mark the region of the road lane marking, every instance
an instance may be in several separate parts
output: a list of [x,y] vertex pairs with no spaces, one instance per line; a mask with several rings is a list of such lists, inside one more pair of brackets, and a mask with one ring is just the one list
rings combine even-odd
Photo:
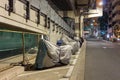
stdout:
[[74,68],[74,66],[70,66],[70,67],[67,73],[67,74],[63,77],[68,78],[72,75],[72,72]]
[[101,47],[105,49],[108,47]]

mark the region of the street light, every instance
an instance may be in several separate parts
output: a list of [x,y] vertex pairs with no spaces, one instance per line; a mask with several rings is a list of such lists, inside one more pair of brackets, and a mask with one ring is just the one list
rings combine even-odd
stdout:
[[92,21],[95,22],[95,20]]
[[99,1],[99,6],[102,6],[103,4],[102,0],[100,3]]
[[93,23],[91,23],[91,26],[93,26]]

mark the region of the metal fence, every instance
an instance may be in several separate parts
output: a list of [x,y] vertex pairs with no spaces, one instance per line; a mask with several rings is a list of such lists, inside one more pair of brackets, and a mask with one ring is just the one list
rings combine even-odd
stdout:
[[14,31],[4,30],[0,30],[0,66],[2,65],[2,67],[0,67],[0,69],[1,71],[1,68],[5,67],[13,63],[17,63],[22,62],[23,65],[27,64],[28,61],[36,57],[36,56],[38,49],[38,42],[41,35],[41,34],[30,33],[22,32]]

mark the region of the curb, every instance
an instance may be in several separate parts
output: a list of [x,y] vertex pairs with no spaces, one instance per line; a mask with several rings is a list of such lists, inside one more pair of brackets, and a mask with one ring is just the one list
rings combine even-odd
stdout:
[[81,49],[85,43],[83,43],[82,47],[77,51],[79,52],[76,52],[75,58],[72,63],[73,64],[69,64],[71,65],[68,71],[65,76],[62,76],[64,77],[58,80],[70,80],[70,76],[71,77],[73,72],[75,68],[75,66],[78,60],[79,56],[81,52]]

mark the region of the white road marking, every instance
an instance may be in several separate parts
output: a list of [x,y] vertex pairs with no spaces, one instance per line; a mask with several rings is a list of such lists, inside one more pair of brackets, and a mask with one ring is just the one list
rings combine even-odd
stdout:
[[105,49],[108,47],[101,47]]
[[58,79],[61,80],[69,80],[69,78],[61,78],[63,79]]
[[70,66],[70,67],[67,73],[67,74],[63,77],[68,78],[72,75],[72,72],[74,68],[74,66]]
[[71,64],[74,65],[75,65],[77,61],[77,59],[74,59],[73,63]]

